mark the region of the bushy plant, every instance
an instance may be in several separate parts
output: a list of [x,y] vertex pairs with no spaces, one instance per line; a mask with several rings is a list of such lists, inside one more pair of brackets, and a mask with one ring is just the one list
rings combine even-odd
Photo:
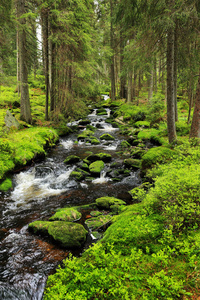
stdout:
[[163,119],[165,112],[165,104],[164,100],[165,98],[163,94],[157,93],[158,94],[154,95],[152,99],[148,102],[147,107],[147,112],[146,117],[148,121],[152,124],[160,123]]

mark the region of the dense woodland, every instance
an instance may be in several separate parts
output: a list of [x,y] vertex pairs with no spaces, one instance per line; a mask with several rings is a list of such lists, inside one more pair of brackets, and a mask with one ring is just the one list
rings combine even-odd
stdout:
[[[45,150],[33,146],[28,155],[20,147],[20,153],[14,148],[13,141],[19,132],[18,142],[27,145],[21,135],[31,135],[33,139],[40,129],[41,136],[49,136],[49,144],[53,144],[62,130],[66,130],[66,123],[87,115],[89,106],[115,105],[116,111],[114,116],[120,121],[121,130],[129,136],[135,135],[136,130],[141,129],[137,137],[141,140],[149,139],[157,142],[158,148],[146,149],[141,156],[140,165],[143,177],[143,185],[130,191],[134,201],[139,202],[125,208],[119,215],[115,216],[102,241],[89,249],[79,259],[70,257],[55,275],[49,277],[44,299],[199,299],[200,263],[200,213],[199,202],[200,150],[199,146],[200,126],[200,0],[111,0],[107,1],[73,0],[65,1],[13,0],[2,0],[0,6],[0,99],[1,113],[0,118],[1,134],[0,179],[4,181],[7,172],[27,163],[37,150],[41,155]],[[8,107],[18,120],[21,127],[5,129],[4,117]],[[134,157],[133,148],[128,142],[125,151]],[[105,94],[111,98],[106,102],[100,97]],[[56,131],[46,132],[51,125]]]

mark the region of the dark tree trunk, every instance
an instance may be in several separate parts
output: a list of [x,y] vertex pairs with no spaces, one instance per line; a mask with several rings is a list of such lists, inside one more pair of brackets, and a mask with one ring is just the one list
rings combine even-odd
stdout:
[[115,67],[114,58],[114,37],[113,20],[113,0],[110,0],[110,14],[111,18],[110,29],[110,44],[112,52],[111,61],[110,71],[111,75],[111,100],[114,101],[115,99],[115,70],[114,65]]
[[28,74],[27,63],[28,59],[27,55],[26,36],[25,26],[26,22],[25,18],[20,17],[26,13],[25,6],[25,0],[18,0],[17,5],[17,13],[19,20],[18,44],[19,52],[20,73],[21,89],[21,95],[20,114],[20,119],[30,124],[32,123],[30,104],[29,94],[28,79]]
[[174,32],[173,28],[168,30],[167,43],[167,118],[168,138],[170,144],[176,140],[176,134],[175,117],[175,113],[174,92]]
[[177,26],[177,22],[176,21],[176,25],[174,37],[174,95],[175,111],[175,121],[178,121],[178,116],[177,99],[177,59],[178,43],[178,34],[177,30],[178,30]]
[[42,13],[41,14],[42,20],[43,44],[44,62],[45,78],[46,92],[45,111],[45,120],[48,120],[49,118],[48,112],[49,100],[49,42],[48,44],[49,30],[48,22],[49,14],[48,9],[43,9]]
[[123,61],[124,57],[123,56],[124,44],[124,40],[122,34],[122,32],[120,32],[120,98],[125,98],[126,94],[125,96],[125,92],[126,79],[125,75],[123,73],[124,65]]
[[200,138],[200,69],[199,71],[199,75],[197,87],[196,91],[195,104],[193,116],[191,128],[190,133],[190,138]]

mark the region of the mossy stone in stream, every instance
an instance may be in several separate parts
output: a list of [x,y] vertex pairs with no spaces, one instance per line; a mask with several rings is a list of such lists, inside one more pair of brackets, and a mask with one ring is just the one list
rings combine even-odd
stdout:
[[80,157],[75,155],[71,155],[67,157],[64,161],[65,164],[72,164],[76,163],[80,161]]
[[84,126],[89,124],[92,122],[88,119],[84,119],[79,121],[79,125],[83,125]]
[[111,215],[99,215],[101,216],[91,218],[85,221],[86,224],[90,230],[95,230],[99,228],[104,226],[105,225],[109,222],[111,221],[112,217]]
[[86,239],[87,231],[81,224],[69,222],[59,221],[52,221],[54,222],[46,221],[36,221],[34,222],[29,224],[29,230],[31,230],[35,233],[41,234],[40,233],[47,235],[45,234],[47,234],[64,247],[69,248],[73,248],[80,247],[84,243]]
[[92,174],[100,174],[104,167],[104,162],[102,160],[98,160],[94,162],[89,165],[89,169]]
[[72,222],[81,218],[81,213],[76,210],[78,209],[76,209],[72,207],[73,208],[62,208],[57,210],[57,212],[48,220],[56,221],[54,220],[67,221],[72,221]]
[[28,225],[28,229],[31,231],[32,231],[37,234],[46,234],[44,235],[48,234],[48,228],[51,223],[50,221],[35,221],[33,222]]
[[81,224],[69,222],[55,221],[51,223],[52,224],[48,227],[48,231],[49,235],[53,237],[55,241],[59,242],[61,245],[67,248],[72,248],[81,247],[81,246],[86,240],[87,231]]
[[0,185],[0,191],[6,192],[7,191],[12,188],[12,180],[10,178],[6,178]]
[[98,207],[108,209],[113,205],[126,205],[126,202],[122,200],[118,199],[114,197],[104,196],[106,197],[101,197],[96,199],[96,203]]
[[84,177],[85,177],[83,173],[79,171],[72,171],[70,175],[70,177],[74,178],[79,181],[82,181],[80,180],[84,179]]
[[139,169],[141,165],[141,163],[139,159],[135,159],[129,158],[127,159],[126,160],[125,158],[124,163],[127,168],[134,169]]
[[107,133],[106,133],[101,136],[100,137],[101,140],[115,140],[115,138],[111,135]]
[[120,143],[120,147],[123,148],[129,148],[131,145],[125,140],[124,140]]
[[92,154],[87,157],[87,160],[93,162],[98,160],[102,160],[103,162],[107,162],[111,161],[112,157],[110,154],[106,153],[99,153],[97,154]]
[[94,137],[91,137],[90,141],[92,145],[96,145],[100,144],[100,141],[97,139],[99,138],[97,138],[93,136]]
[[81,162],[80,165],[80,167],[82,170],[89,171],[89,167],[87,163],[83,162]]
[[103,212],[97,211],[91,211],[90,214],[91,216],[96,217],[103,214],[101,213]]

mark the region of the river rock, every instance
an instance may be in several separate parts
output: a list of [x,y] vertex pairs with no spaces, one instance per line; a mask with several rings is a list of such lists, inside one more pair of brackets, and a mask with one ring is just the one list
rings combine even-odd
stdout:
[[35,233],[38,233],[47,234],[51,237],[62,246],[66,248],[72,248],[81,247],[81,246],[86,240],[87,231],[81,224],[69,222],[57,221],[49,222],[51,221],[36,221],[34,222],[29,224],[29,230],[31,230]]
[[84,126],[89,124],[92,122],[88,119],[83,119],[85,120],[80,120],[79,123],[79,125],[83,125]]
[[7,110],[4,121],[5,121],[6,128],[7,127],[9,128],[14,127],[18,129],[20,125],[16,118],[15,118],[9,110]]
[[126,160],[125,158],[124,163],[127,168],[134,169],[139,169],[141,165],[141,161],[139,159],[135,159],[129,158],[127,159]]
[[87,157],[87,160],[91,162],[97,161],[98,160],[102,160],[104,162],[110,162],[112,158],[112,156],[110,154],[106,153],[100,153],[96,154],[92,154]]
[[122,200],[118,199],[114,197],[104,196],[106,197],[101,197],[96,199],[96,203],[99,208],[106,209],[110,209],[111,206],[116,205],[120,206],[121,205],[127,205],[125,204],[127,203]]
[[62,208],[57,210],[57,212],[48,220],[57,221],[70,221],[72,222],[77,220],[81,218],[81,216],[82,216],[80,212],[78,212],[78,210],[72,207],[71,208],[67,207],[69,208]]
[[101,136],[100,137],[101,140],[115,140],[115,138],[111,135],[107,133],[106,133]]
[[102,160],[98,160],[94,162],[89,165],[89,169],[92,174],[99,175],[103,169],[104,167],[104,162]]
[[67,157],[64,161],[65,164],[72,164],[76,163],[80,161],[80,157],[75,155],[71,155]]
[[85,176],[84,176],[83,172],[79,171],[72,171],[70,175],[71,178],[75,178],[76,180],[81,181],[83,179],[84,179]]

